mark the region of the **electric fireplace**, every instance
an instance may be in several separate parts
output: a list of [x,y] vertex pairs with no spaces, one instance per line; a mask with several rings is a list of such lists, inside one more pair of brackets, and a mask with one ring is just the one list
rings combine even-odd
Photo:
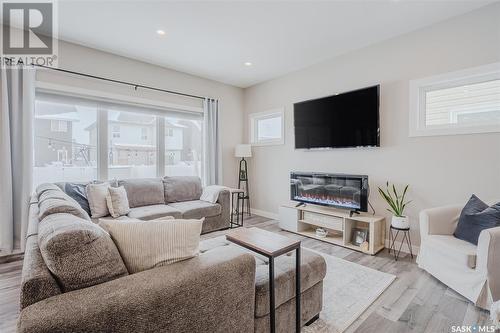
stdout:
[[307,203],[346,209],[353,211],[359,211],[366,212],[368,204],[368,176],[364,175],[353,175],[339,174],[317,173],[291,172],[290,183],[291,200],[297,201],[303,203]]

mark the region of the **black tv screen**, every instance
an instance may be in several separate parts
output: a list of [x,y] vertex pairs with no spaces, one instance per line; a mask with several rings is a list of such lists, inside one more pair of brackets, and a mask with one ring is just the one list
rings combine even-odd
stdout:
[[379,131],[379,85],[371,87],[303,102],[295,103],[294,107],[295,147],[299,149],[324,148],[342,148],[347,147],[380,146]]

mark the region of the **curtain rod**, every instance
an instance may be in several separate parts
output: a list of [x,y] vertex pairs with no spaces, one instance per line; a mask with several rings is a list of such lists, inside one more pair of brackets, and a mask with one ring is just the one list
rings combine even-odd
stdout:
[[132,86],[136,90],[139,88],[147,89],[151,90],[183,96],[191,98],[201,99],[205,99],[206,97],[188,94],[169,90],[139,84],[108,78],[98,76],[79,72],[58,68],[51,67],[42,65],[38,65],[32,64],[33,66],[56,71],[77,75],[95,79],[116,83],[126,85]]

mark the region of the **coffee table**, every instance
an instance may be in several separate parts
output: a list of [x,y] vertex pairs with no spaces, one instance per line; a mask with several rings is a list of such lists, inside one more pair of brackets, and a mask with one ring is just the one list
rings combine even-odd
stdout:
[[294,240],[268,231],[253,227],[254,228],[240,228],[232,231],[225,236],[227,240],[266,257],[269,261],[269,278],[270,312],[270,329],[271,333],[275,333],[275,309],[274,270],[274,259],[279,256],[295,250],[296,252],[296,319],[296,332],[300,332],[301,321],[300,298],[301,291],[300,270],[300,241]]

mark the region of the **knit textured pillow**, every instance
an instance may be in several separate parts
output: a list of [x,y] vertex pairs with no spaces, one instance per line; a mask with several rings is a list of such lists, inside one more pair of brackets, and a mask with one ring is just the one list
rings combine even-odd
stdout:
[[102,219],[98,222],[103,228],[109,232],[118,249],[127,268],[130,273],[139,272],[159,266],[170,264],[197,256],[199,252],[199,245],[203,219],[199,220],[185,220],[163,219],[146,221],[130,220],[121,220]]

